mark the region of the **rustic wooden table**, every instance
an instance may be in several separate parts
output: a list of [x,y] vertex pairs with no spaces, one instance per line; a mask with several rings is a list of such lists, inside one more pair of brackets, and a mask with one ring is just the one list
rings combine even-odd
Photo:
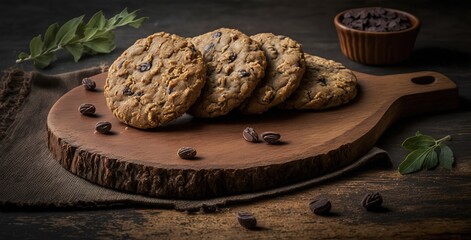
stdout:
[[[80,211],[0,212],[0,239],[39,238],[43,239],[70,238],[173,238],[178,239],[193,238],[256,239],[291,238],[295,239],[316,238],[320,239],[371,238],[470,239],[471,235],[471,86],[471,28],[470,1],[447,2],[419,0],[406,3],[367,1],[305,1],[301,0],[287,1],[136,1],[127,3],[89,0],[69,2],[55,0],[43,1],[20,1],[4,0],[0,5],[2,11],[0,50],[0,68],[4,69],[14,64],[14,60],[19,51],[24,50],[33,36],[41,33],[53,22],[63,22],[82,13],[88,16],[101,9],[108,16],[117,13],[127,6],[131,10],[142,9],[140,14],[150,18],[140,29],[125,28],[117,30],[117,48],[112,54],[95,56],[75,63],[66,55],[60,55],[59,60],[48,73],[64,72],[110,62],[138,38],[160,31],[175,33],[184,36],[197,35],[222,26],[237,28],[248,34],[260,32],[272,32],[292,37],[300,42],[306,52],[341,62],[353,70],[377,75],[429,70],[443,73],[456,82],[460,93],[460,108],[453,111],[412,117],[398,121],[383,134],[377,145],[389,152],[393,167],[386,167],[381,164],[373,164],[342,178],[308,189],[270,199],[261,200],[220,209],[215,213],[188,213],[169,210],[138,208]],[[333,22],[336,13],[349,8],[379,5],[411,12],[421,19],[422,25],[413,55],[402,64],[391,66],[365,66],[348,60],[340,51]],[[438,138],[450,134],[453,140],[448,145],[454,150],[456,162],[452,171],[440,169],[401,176],[396,170],[400,162],[408,153],[399,146],[403,139],[418,131]],[[367,212],[359,205],[364,193],[378,191],[383,195],[385,211],[380,212]],[[328,197],[333,205],[332,214],[322,217],[311,214],[308,206],[309,200],[320,195]],[[257,231],[244,230],[236,221],[236,213],[243,210],[254,213],[261,228]]]

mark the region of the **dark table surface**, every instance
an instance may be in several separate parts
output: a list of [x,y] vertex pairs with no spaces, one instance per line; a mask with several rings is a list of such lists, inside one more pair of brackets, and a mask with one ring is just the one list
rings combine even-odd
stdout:
[[[58,73],[80,69],[104,63],[110,64],[119,54],[137,39],[159,31],[164,31],[187,37],[201,34],[220,27],[237,28],[249,35],[261,32],[269,32],[289,36],[301,43],[305,52],[337,61],[356,71],[379,75],[430,70],[445,74],[459,86],[460,106],[457,110],[429,114],[401,119],[390,127],[382,136],[377,145],[389,152],[393,164],[392,168],[385,168],[379,165],[371,165],[342,178],[310,189],[241,205],[229,206],[211,214],[189,214],[172,210],[132,208],[89,211],[0,212],[0,238],[12,239],[21,238],[202,238],[258,239],[263,238],[410,238],[440,239],[445,238],[471,238],[471,114],[470,110],[471,92],[471,1],[359,1],[355,0],[315,1],[300,0],[284,1],[253,0],[247,1],[95,1],[86,0],[69,2],[55,0],[41,1],[3,0],[0,4],[2,11],[0,30],[2,37],[0,41],[0,68],[5,69],[15,65],[14,61],[19,51],[26,51],[31,38],[44,32],[49,25],[55,22],[63,23],[70,18],[84,14],[88,17],[102,9],[107,17],[120,12],[125,6],[131,10],[141,9],[140,15],[150,17],[140,29],[125,27],[116,30],[117,48],[110,54],[84,58],[76,64],[67,54],[59,54],[59,60],[50,68],[43,71],[50,73]],[[341,10],[366,6],[381,6],[399,9],[413,13],[423,22],[412,56],[405,62],[392,66],[368,66],[349,61],[340,51],[332,19]],[[454,151],[456,160],[452,171],[439,169],[402,176],[395,170],[407,153],[400,146],[400,142],[417,131],[439,138],[449,134],[453,137],[449,145]],[[357,202],[368,191],[381,191],[387,211],[372,213],[363,211]],[[327,217],[313,216],[308,207],[309,199],[320,194],[327,195],[334,205],[333,214]],[[255,213],[261,227],[261,231],[248,231],[240,227],[235,219],[235,214],[243,209]],[[22,69],[33,70],[30,64],[22,64]]]

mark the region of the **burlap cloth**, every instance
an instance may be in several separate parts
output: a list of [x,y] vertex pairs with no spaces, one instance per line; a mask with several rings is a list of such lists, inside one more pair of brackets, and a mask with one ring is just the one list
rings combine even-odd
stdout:
[[107,69],[101,66],[57,75],[46,75],[36,72],[26,72],[16,69],[10,69],[5,71],[0,84],[0,210],[75,209],[84,209],[110,207],[124,207],[139,206],[163,208],[191,211],[211,211],[225,205],[256,200],[311,187],[322,182],[341,176],[348,172],[359,168],[373,161],[389,161],[388,153],[375,147],[366,155],[351,165],[332,173],[300,183],[266,191],[204,200],[174,200],[153,198],[116,191],[98,186],[74,175],[63,168],[52,156],[47,146],[46,120],[50,108],[62,95],[79,84],[84,77],[95,75]]

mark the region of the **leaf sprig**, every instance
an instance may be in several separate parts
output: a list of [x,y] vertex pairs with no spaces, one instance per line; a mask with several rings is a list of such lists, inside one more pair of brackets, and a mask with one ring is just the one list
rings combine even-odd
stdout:
[[17,63],[28,61],[33,61],[35,67],[40,68],[44,68],[50,65],[56,58],[56,52],[63,49],[71,54],[76,62],[84,55],[92,55],[102,53],[109,53],[115,49],[115,35],[113,30],[119,27],[128,25],[138,29],[147,18],[144,17],[136,19],[138,10],[128,13],[126,7],[122,12],[108,19],[105,18],[102,11],[97,12],[91,17],[87,23],[83,22],[84,15],[72,19],[65,23],[61,26],[57,23],[50,25],[45,32],[44,37],[40,34],[31,40],[29,46],[30,53],[21,52],[18,56]]
[[[416,135],[408,138],[402,143],[402,147],[411,151],[400,165],[398,169],[402,175],[425,169],[432,169],[439,165],[446,169],[451,170],[454,160],[453,151],[443,142],[451,140],[451,136],[449,135],[437,140],[430,136],[421,134],[419,131]],[[437,154],[437,150],[439,150],[439,154]]]

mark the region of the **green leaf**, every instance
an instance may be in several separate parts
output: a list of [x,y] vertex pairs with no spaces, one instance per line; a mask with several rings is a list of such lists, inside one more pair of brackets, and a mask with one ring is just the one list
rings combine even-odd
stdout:
[[44,39],[39,35],[33,38],[30,43],[30,54],[22,52],[18,55],[17,63],[21,62],[31,60],[37,68],[43,68],[49,66],[56,58],[55,52],[64,49],[73,56],[76,62],[85,54],[110,53],[115,47],[115,36],[112,30],[120,26],[129,25],[133,27],[139,27],[146,18],[135,19],[137,15],[137,11],[129,13],[126,8],[118,14],[107,20],[101,11],[94,14],[85,25],[83,21],[84,16],[74,18],[68,21],[61,26],[56,23],[49,26],[44,35]]
[[115,46],[114,42],[112,40],[104,38],[98,38],[100,39],[95,39],[91,41],[84,43],[84,45],[92,50],[97,53],[110,53],[113,49],[114,51]]
[[122,18],[122,14],[123,15],[125,11],[127,15],[127,8],[125,8],[122,12],[117,15],[114,16],[107,20],[106,25],[105,23],[105,28],[111,30],[115,28],[116,27],[115,25],[118,20],[118,19]]
[[65,45],[71,41],[76,35],[76,31],[79,25],[82,21],[84,16],[82,14],[82,16],[74,18],[70,20],[60,27],[55,38],[55,44],[61,46]]
[[84,48],[82,45],[78,44],[74,44],[70,45],[67,45],[63,47],[73,56],[75,62],[79,62],[78,61],[82,56]]
[[96,33],[100,30],[97,28],[86,28],[84,31],[84,38],[83,36],[84,41],[88,41],[94,38],[95,38]]
[[434,147],[432,151],[429,151],[425,157],[424,161],[423,168],[429,170],[435,168],[438,164],[438,157]]
[[405,159],[400,165],[398,169],[400,173],[402,175],[414,172],[422,169],[423,164],[426,157],[428,153],[434,149],[433,147],[429,147],[431,148],[427,148],[417,149],[408,154]]
[[137,15],[137,11],[135,11],[133,12],[128,14],[128,13],[121,15],[120,14],[120,18],[117,24],[115,25],[119,26],[123,26],[126,25],[134,20],[134,19]]
[[408,138],[402,143],[402,147],[406,149],[412,151],[421,148],[427,148],[435,145],[435,139],[429,136],[420,134],[418,136],[416,133],[416,136],[413,136]]
[[440,153],[439,157],[440,165],[444,168],[450,170],[452,169],[453,161],[454,163],[454,158],[452,150],[446,145],[442,143],[438,146],[440,146]]
[[23,60],[29,57],[29,54],[25,53],[26,52],[22,52],[18,55],[18,59],[21,60]]
[[57,23],[53,23],[55,24],[50,25],[46,31],[45,35],[44,36],[44,49],[47,50],[53,47],[55,47],[54,42],[55,37],[59,27],[59,24]]
[[39,56],[41,53],[43,49],[43,43],[41,39],[41,35],[39,35],[35,37],[31,40],[29,47],[30,49],[30,55],[33,57]]
[[147,17],[143,17],[141,18],[140,18],[129,23],[130,26],[134,28],[139,28],[146,19],[148,19]]
[[102,11],[98,11],[100,12],[95,13],[86,25],[86,28],[92,28],[101,29],[105,26],[106,22],[106,18],[104,16]]
[[120,18],[122,18],[128,15],[129,14],[127,8],[127,7],[125,8],[118,14],[115,16],[119,19]]
[[48,54],[42,55],[38,57],[33,59],[33,63],[35,67],[42,69],[50,65],[56,58],[54,53],[50,53]]

